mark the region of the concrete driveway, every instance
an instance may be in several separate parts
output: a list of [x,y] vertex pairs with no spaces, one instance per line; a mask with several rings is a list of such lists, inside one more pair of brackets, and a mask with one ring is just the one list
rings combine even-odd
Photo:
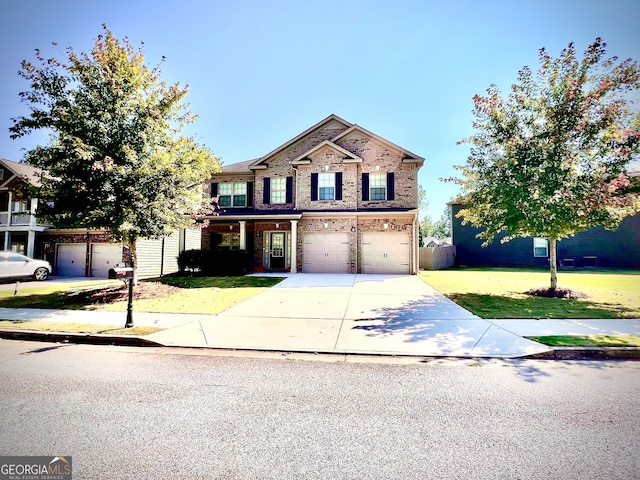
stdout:
[[414,275],[321,274],[306,274],[300,273],[290,275],[283,282],[244,302],[223,312],[220,316],[273,318],[324,319],[342,320],[346,319],[366,321],[378,319],[412,320],[477,318],[473,314],[451,301]]
[[[466,356],[483,348],[479,343],[491,326],[443,296],[416,276],[403,275],[325,274],[293,274],[281,283],[219,314],[213,319],[200,321],[199,333],[207,345],[222,348],[238,348],[241,344],[244,348],[344,353],[373,353],[421,355],[440,355],[444,352],[456,356]],[[152,335],[156,340],[176,343],[179,329]],[[184,327],[185,334],[191,335],[194,330],[190,327]]]

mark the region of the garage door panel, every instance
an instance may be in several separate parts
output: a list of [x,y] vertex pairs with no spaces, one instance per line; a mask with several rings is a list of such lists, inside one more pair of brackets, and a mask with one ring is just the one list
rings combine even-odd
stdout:
[[69,277],[84,277],[86,273],[86,244],[58,244],[57,246],[56,265],[55,274],[60,276]]
[[375,273],[406,274],[410,273],[410,234],[392,232],[363,232],[362,249],[362,269],[363,273]]
[[336,233],[312,233],[305,234],[303,242],[303,271],[309,273],[350,273],[351,269],[350,258],[350,244],[348,234]]
[[122,263],[122,246],[118,244],[92,244],[91,267],[91,276],[97,278],[107,278],[109,269],[114,268],[117,264]]

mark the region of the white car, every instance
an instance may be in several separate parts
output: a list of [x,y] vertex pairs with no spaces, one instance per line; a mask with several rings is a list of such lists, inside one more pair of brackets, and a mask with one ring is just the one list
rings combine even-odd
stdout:
[[52,271],[50,263],[43,260],[32,259],[23,255],[8,251],[0,251],[0,279],[13,278],[22,278],[31,277],[36,280],[41,281],[46,280]]

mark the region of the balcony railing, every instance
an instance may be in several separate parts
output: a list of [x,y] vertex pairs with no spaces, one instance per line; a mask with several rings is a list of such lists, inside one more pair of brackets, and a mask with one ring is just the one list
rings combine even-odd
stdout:
[[37,224],[37,220],[35,216],[28,213],[18,213],[0,212],[0,226],[9,226],[9,218],[10,220],[10,226],[28,226]]

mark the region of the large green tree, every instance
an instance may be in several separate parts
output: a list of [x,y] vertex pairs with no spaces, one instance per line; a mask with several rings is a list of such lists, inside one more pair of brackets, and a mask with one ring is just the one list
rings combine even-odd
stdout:
[[104,33],[98,36],[90,53],[76,53],[71,47],[67,48],[65,60],[47,59],[36,49],[36,62],[23,61],[20,76],[30,83],[30,90],[20,93],[22,101],[30,105],[30,115],[13,119],[11,138],[25,136],[36,130],[52,132],[50,143],[26,152],[26,162],[45,171],[38,194],[40,199],[38,215],[60,228],[81,226],[106,230],[112,239],[129,244],[135,257],[136,239],[155,238],[171,233],[191,221],[187,215],[198,210],[203,202],[201,183],[219,168],[219,161],[194,138],[183,135],[184,127],[195,120],[184,100],[189,90],[178,84],[168,86],[160,78],[160,65],[150,68],[145,64],[143,48],[135,49],[126,37],[120,42],[104,24]]
[[640,211],[640,198],[627,171],[628,165],[637,158],[640,146],[640,113],[636,103],[640,86],[640,72],[636,61],[605,57],[605,44],[599,37],[586,50],[582,58],[577,58],[574,45],[570,44],[557,58],[552,58],[543,47],[539,53],[540,67],[535,75],[527,66],[520,71],[508,97],[504,98],[494,84],[489,87],[485,96],[474,96],[474,134],[462,142],[470,144],[470,153],[465,165],[457,166],[462,178],[453,179],[462,186],[462,196],[465,206],[459,213],[462,221],[484,229],[479,235],[488,244],[499,234],[503,243],[517,237],[542,237],[548,239],[550,248],[551,290],[557,287],[556,242],[592,227],[617,228],[624,217]]

